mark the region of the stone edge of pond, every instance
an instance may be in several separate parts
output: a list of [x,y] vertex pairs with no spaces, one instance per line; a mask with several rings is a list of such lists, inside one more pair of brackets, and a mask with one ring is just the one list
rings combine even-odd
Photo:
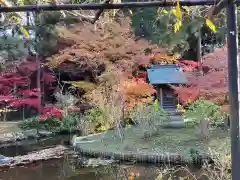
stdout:
[[44,149],[38,151],[32,152],[26,155],[10,157],[0,156],[0,169],[3,168],[8,168],[12,167],[25,165],[40,161],[50,160],[53,159],[57,159],[62,158],[66,150],[68,150],[68,148],[64,146],[60,145],[58,145],[52,148]]
[[154,154],[149,153],[133,152],[109,152],[105,151],[103,152],[96,150],[89,149],[85,148],[78,144],[73,148],[81,154],[87,157],[101,158],[106,159],[112,159],[118,161],[128,162],[132,162],[140,164],[146,163],[159,164],[192,164],[201,165],[206,162],[211,162],[212,158],[208,155],[204,154],[200,155],[190,155],[186,157],[182,156],[178,153],[174,153],[166,152],[163,154],[158,154],[154,153]]
[[81,154],[87,157],[101,158],[108,159],[112,159],[118,161],[128,162],[132,162],[141,164],[142,163],[163,164],[192,164],[201,165],[206,162],[213,162],[214,157],[206,153],[201,153],[183,156],[181,153],[173,153],[167,152],[160,154],[153,153],[131,152],[132,151],[124,152],[110,152],[106,151],[102,152],[96,149],[92,149],[85,147],[84,148],[84,144],[89,143],[94,143],[94,141],[100,141],[98,140],[87,140],[87,138],[95,136],[104,135],[105,131],[100,133],[92,134],[91,135],[83,136],[76,137],[72,139],[72,145],[76,151],[77,151]]
[[26,130],[19,132],[12,132],[0,134],[0,146],[2,146],[6,144],[13,143],[29,139],[34,139],[40,137],[48,137],[53,135],[55,133],[44,130],[39,130],[39,132],[38,133],[36,129],[32,129],[30,130]]

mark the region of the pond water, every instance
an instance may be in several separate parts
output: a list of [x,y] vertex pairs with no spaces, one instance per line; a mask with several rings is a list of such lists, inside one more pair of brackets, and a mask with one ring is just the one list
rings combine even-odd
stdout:
[[5,146],[0,146],[0,154],[10,157],[20,155],[24,155],[29,153],[30,152],[49,148],[54,147],[57,145],[63,145],[70,140],[71,140],[71,136],[67,135],[60,135],[62,136],[48,137],[37,140],[36,139],[21,141],[13,144],[3,145]]
[[25,167],[18,167],[6,170],[0,172],[0,179],[3,180],[44,180],[103,180],[127,180],[129,176],[133,173],[139,175],[138,180],[154,180],[157,176],[157,167],[151,167],[124,165],[118,165],[106,166],[91,168],[78,168],[71,166],[66,160],[62,159],[60,160],[56,160],[48,161],[40,163]]
[[[56,160],[51,160],[40,162],[23,167],[18,167],[7,169],[0,169],[0,180],[65,180],[128,180],[130,175],[134,175],[139,177],[133,179],[142,180],[155,180],[158,174],[160,167],[147,165],[143,166],[136,165],[114,164],[105,166],[93,167],[85,167],[79,166],[78,162],[87,158],[81,157],[77,158],[71,154],[67,154],[64,158]],[[66,136],[58,136],[60,137],[48,138],[37,140],[27,141],[16,146],[8,146],[4,148],[0,146],[0,154],[7,156],[25,155],[30,152],[47,148],[55,146],[61,144],[65,144],[72,137]]]

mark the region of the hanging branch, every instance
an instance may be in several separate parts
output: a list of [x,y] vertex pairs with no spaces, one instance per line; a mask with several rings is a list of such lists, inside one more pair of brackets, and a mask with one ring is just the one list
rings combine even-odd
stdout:
[[220,0],[220,1],[211,7],[206,14],[206,17],[209,19],[213,19],[214,17],[215,16],[220,13],[221,10],[225,8],[228,4],[229,1],[227,0]]
[[[102,8],[100,9],[99,9],[97,13],[96,13],[94,18],[91,22],[93,25],[98,19],[99,21],[99,18],[103,12],[105,10]],[[110,0],[106,0],[102,3],[105,4],[109,4],[110,2]]]
[[[70,11],[67,12],[74,15],[80,16],[83,21],[85,21],[89,22],[93,24],[98,20],[99,20],[100,17],[104,10],[104,8],[100,8],[102,9],[99,9],[95,15],[96,16],[88,16],[78,13],[74,12],[76,13],[73,13]],[[106,0],[101,4],[109,4],[111,0]]]

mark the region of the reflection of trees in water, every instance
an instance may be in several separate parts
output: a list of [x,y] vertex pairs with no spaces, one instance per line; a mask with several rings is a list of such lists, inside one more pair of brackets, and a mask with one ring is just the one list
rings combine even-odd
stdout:
[[74,160],[66,159],[68,160],[64,160],[62,166],[59,168],[59,172],[61,172],[58,176],[66,180],[77,180],[81,179],[88,180],[126,180],[131,179],[128,177],[132,176],[139,180],[154,179],[157,177],[157,167],[149,167],[133,165],[124,165],[114,164],[105,166],[93,167],[83,167],[79,166],[79,164],[78,160]]
[[66,179],[70,180],[79,180],[79,178],[86,180],[123,180],[127,180],[128,178],[126,169],[118,165],[110,165],[108,166],[96,167],[92,167],[75,169],[75,175],[72,176]]
[[[151,165],[146,166],[136,165],[132,165],[114,164],[105,166],[93,167],[81,167],[77,165],[75,167],[74,164],[70,165],[68,160],[67,162],[66,160],[66,166],[67,164],[65,171],[61,177],[64,175],[66,180],[76,180],[80,178],[86,180],[127,180],[131,179],[142,180],[150,179],[151,180],[155,180],[159,174],[164,172],[164,176],[167,177],[173,176],[178,177],[184,177],[188,176],[190,172],[194,174],[200,170],[198,169],[194,169],[191,167],[185,169],[185,168],[177,167],[163,166],[159,167]],[[69,168],[71,165],[71,173],[69,173]],[[75,162],[77,162],[76,159]],[[129,178],[132,177],[134,178]]]
[[68,178],[69,179],[73,180],[81,178],[84,178],[84,180],[94,180],[92,179],[101,180],[126,180],[130,179],[131,175],[135,179],[142,180],[151,179],[155,179],[157,176],[157,167],[149,167],[133,165],[121,165],[113,164],[115,165],[111,165],[87,168],[79,168],[75,169],[75,175]]
[[[145,166],[137,165],[130,165],[116,164],[104,166],[94,167],[82,167],[79,161],[84,160],[80,156],[81,160],[77,160],[70,156],[68,156],[64,159],[56,160],[51,160],[40,163],[35,164],[25,167],[19,167],[11,169],[5,172],[0,172],[1,180],[10,180],[8,179],[17,180],[42,180],[46,179],[57,180],[80,180],[78,179],[87,180],[127,180],[131,179],[138,180],[155,180],[157,176],[161,173],[163,173],[164,177],[176,176],[177,177],[185,177],[190,175],[189,173],[195,174],[198,178],[201,171],[197,168],[188,167],[186,168],[174,166],[173,167],[167,166],[153,166],[149,165]],[[209,180],[208,178],[202,179],[205,180]],[[135,178],[129,178],[133,176]]]

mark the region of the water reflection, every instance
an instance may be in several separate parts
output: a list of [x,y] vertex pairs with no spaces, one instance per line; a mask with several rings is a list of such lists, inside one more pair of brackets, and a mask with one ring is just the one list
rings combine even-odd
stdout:
[[77,168],[67,161],[63,159],[57,160],[48,161],[26,167],[18,167],[4,170],[0,171],[1,180],[42,180],[77,180],[81,179],[88,180],[128,180],[129,176],[133,175],[140,176],[135,179],[142,180],[154,180],[157,175],[157,167],[132,166],[122,165],[115,165],[99,167],[91,168]]
[[40,150],[49,148],[54,147],[57,145],[64,145],[64,142],[71,140],[71,136],[69,135],[61,135],[63,136],[48,137],[41,139],[37,140],[35,139],[22,141],[17,143],[1,146],[0,144],[0,154],[9,157],[21,155],[25,155],[33,151],[38,151]]

